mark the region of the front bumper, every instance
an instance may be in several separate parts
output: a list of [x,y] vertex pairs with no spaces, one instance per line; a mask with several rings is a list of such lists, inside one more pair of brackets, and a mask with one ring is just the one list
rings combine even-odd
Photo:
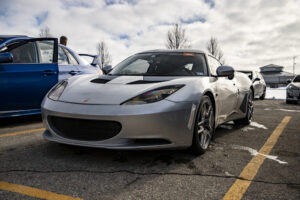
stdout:
[[[114,149],[151,149],[174,148],[182,148],[191,146],[193,134],[194,120],[196,113],[197,104],[190,102],[173,102],[165,100],[150,104],[136,105],[94,105],[78,104],[55,101],[49,99],[45,99],[42,104],[42,110],[43,120],[46,130],[43,135],[46,140],[73,145]],[[53,126],[49,120],[51,116],[75,119],[112,121],[119,122],[122,126],[121,130],[118,134],[111,138],[99,141],[83,140],[63,137]]]
[[298,102],[300,101],[300,90],[287,89],[286,100]]

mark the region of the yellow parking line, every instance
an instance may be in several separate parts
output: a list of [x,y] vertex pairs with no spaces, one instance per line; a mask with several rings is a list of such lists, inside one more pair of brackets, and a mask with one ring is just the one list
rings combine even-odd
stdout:
[[0,137],[0,138],[3,137],[11,136],[23,134],[31,133],[45,130],[45,128],[41,128],[37,129],[33,129],[24,131],[9,133],[5,134],[1,134]]
[[267,155],[269,154],[276,143],[279,137],[290,120],[291,118],[290,116],[286,116],[276,128],[268,139],[260,150],[258,154],[252,158],[252,159],[243,170],[240,175],[239,177],[246,180],[237,179],[235,182],[228,191],[223,198],[223,200],[238,200],[242,198],[244,194],[247,190],[251,183],[251,182],[256,175],[260,167],[264,161],[266,157],[259,154],[263,154]]
[[22,185],[14,184],[0,181],[0,189],[14,192],[42,199],[51,200],[82,200],[81,198],[77,198],[65,195],[59,194],[35,188]]

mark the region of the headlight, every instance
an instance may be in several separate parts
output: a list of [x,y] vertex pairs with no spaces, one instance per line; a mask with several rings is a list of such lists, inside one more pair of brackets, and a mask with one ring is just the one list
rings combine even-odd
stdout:
[[63,92],[67,85],[67,81],[62,81],[59,83],[52,89],[51,90],[48,95],[48,98],[53,99],[51,100],[57,101]]
[[289,85],[288,88],[288,89],[293,90],[298,90],[299,88],[293,85]]
[[167,86],[155,89],[144,93],[126,101],[120,105],[131,105],[142,104],[153,103],[164,99],[170,95],[174,93],[178,90],[184,86],[185,85],[175,85],[171,86]]

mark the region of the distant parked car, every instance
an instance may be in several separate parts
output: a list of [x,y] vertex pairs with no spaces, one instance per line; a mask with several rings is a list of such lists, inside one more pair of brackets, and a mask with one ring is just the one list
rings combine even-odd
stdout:
[[247,70],[239,70],[239,72],[245,73],[249,78],[252,82],[254,90],[254,97],[258,98],[262,100],[265,98],[266,92],[266,84],[263,77],[260,72]]
[[287,88],[286,103],[290,104],[291,103],[296,103],[300,101],[300,75],[298,75],[292,80],[290,80],[288,81],[289,85],[288,84]]
[[59,81],[75,75],[84,74],[98,74],[100,70],[97,66],[93,66],[83,59],[77,54],[69,48],[63,45],[59,45],[56,38],[32,38],[25,36],[0,36],[0,92],[1,96],[0,101],[0,118],[14,116],[36,114],[40,113],[40,105],[45,94]]

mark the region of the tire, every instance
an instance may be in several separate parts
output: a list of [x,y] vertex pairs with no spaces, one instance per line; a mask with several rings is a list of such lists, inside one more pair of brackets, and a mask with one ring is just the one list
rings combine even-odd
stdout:
[[215,130],[215,123],[214,108],[210,99],[207,95],[204,95],[200,104],[195,121],[194,130],[193,136],[192,147],[191,147],[194,154],[199,155],[205,153],[210,143]]
[[287,105],[288,104],[292,104],[294,102],[290,100],[286,100]]
[[254,109],[253,104],[253,92],[251,88],[248,96],[247,107],[247,112],[245,117],[241,119],[236,120],[234,121],[235,123],[236,124],[249,125],[251,122],[253,114]]
[[266,92],[266,89],[264,89],[264,92],[261,97],[260,95],[260,98],[258,99],[263,100],[265,99]]

